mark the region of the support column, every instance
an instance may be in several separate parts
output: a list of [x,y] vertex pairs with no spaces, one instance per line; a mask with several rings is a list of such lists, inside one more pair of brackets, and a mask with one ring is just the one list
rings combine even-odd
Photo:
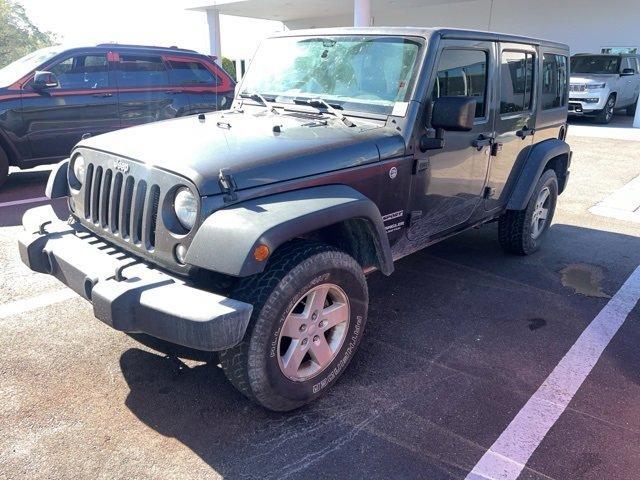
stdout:
[[371,0],[354,0],[354,27],[368,27],[372,25],[372,15]]
[[214,8],[206,10],[209,34],[209,49],[210,55],[217,57],[216,62],[221,65],[222,61],[221,58],[221,46],[220,25],[219,10]]

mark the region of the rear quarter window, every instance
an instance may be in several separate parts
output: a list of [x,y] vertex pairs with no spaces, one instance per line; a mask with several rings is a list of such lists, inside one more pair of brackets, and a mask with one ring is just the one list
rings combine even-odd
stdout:
[[198,61],[182,60],[170,60],[168,63],[170,67],[170,76],[172,84],[182,85],[189,84],[201,84],[217,86],[222,83],[219,77],[209,70],[205,65]]
[[542,86],[542,109],[545,110],[567,106],[567,84],[568,80],[567,63],[567,57],[562,55],[545,53],[543,57]]

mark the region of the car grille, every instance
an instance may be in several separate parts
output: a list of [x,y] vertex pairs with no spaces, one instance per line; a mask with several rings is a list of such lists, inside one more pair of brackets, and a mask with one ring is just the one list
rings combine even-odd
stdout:
[[156,230],[160,193],[160,187],[143,179],[138,179],[131,175],[126,175],[116,169],[90,163],[86,166],[86,183],[84,191],[84,218],[95,226],[114,235],[118,235],[123,240],[151,251],[155,248]]
[[586,84],[571,84],[569,90],[572,92],[583,92],[587,91],[587,87]]

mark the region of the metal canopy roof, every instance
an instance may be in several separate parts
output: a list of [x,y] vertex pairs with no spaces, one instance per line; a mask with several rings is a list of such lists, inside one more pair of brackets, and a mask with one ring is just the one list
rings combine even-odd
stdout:
[[[281,21],[285,22],[300,19],[320,17],[334,17],[346,15],[353,16],[353,1],[346,0],[218,0],[192,0],[189,10],[204,11],[214,8],[222,14]],[[431,5],[451,3],[459,3],[471,0],[371,0],[372,10],[393,8],[406,9]]]

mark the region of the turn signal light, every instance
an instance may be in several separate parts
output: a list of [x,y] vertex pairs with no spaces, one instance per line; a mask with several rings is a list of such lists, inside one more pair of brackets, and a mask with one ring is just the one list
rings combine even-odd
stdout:
[[259,245],[259,246],[255,248],[253,253],[255,260],[256,260],[260,262],[264,261],[269,257],[270,253],[270,252],[269,248],[265,245]]

